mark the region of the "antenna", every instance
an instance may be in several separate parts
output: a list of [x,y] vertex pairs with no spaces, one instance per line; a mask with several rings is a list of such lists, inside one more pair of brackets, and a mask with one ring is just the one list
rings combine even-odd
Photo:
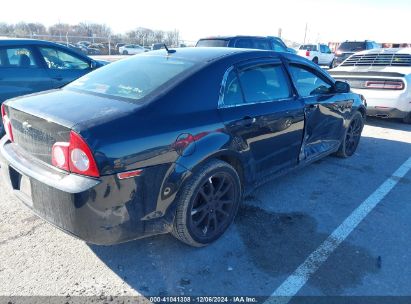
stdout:
[[164,42],[164,46],[168,54],[171,54],[176,52],[176,50],[170,50]]

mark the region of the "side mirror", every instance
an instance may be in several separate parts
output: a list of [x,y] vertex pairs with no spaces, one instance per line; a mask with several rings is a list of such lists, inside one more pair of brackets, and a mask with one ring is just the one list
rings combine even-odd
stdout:
[[334,84],[334,92],[337,93],[349,93],[350,91],[350,85],[346,82],[340,81],[336,81]]

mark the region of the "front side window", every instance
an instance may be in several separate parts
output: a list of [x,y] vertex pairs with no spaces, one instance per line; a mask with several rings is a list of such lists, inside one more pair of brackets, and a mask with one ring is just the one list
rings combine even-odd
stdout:
[[290,70],[292,78],[300,96],[305,97],[325,94],[329,93],[332,86],[330,83],[312,71],[308,67],[304,67],[296,65],[290,65]]
[[27,48],[13,47],[15,48],[8,48],[0,49],[0,65],[3,67],[26,68],[33,68],[37,67],[34,57],[31,50]]
[[281,65],[274,65],[268,64],[266,65],[261,65],[248,68],[239,71],[239,78],[244,93],[245,103],[252,103],[289,98],[292,95],[285,75]]
[[90,66],[88,62],[81,59],[63,51],[58,49],[52,48],[46,48],[40,47],[40,51],[49,69],[57,69],[61,70],[70,69],[82,70],[90,68]]
[[194,62],[176,58],[172,58],[165,56],[156,56],[144,55],[130,58],[112,63],[80,78],[67,86],[65,88],[78,89],[84,91],[103,94],[109,96],[126,98],[137,101],[141,99],[161,86],[194,66]]

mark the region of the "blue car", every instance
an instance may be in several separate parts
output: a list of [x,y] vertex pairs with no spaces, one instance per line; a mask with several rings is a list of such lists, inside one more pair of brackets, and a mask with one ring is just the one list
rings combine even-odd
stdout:
[[[81,53],[64,46],[55,43],[44,41],[28,39],[0,39],[0,104],[9,98],[62,87],[68,83],[105,64],[98,62],[88,57]],[[3,125],[0,121],[0,138],[4,133]]]

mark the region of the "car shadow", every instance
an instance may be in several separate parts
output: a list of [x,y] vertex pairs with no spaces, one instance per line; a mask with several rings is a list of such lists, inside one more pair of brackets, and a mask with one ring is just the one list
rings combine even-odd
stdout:
[[[316,220],[308,214],[295,212],[287,213],[272,213],[246,203],[240,209],[233,227],[219,241],[205,248],[191,248],[166,235],[113,246],[94,246],[90,247],[99,258],[128,284],[139,293],[146,297],[160,295],[251,295],[269,296],[284,278],[293,272],[329,235],[318,231]],[[360,283],[364,275],[378,271],[376,260],[367,250],[344,242],[335,258],[340,262],[320,271],[336,271],[340,275],[330,277],[326,275],[314,278],[310,283],[321,290],[324,294],[337,295],[345,288],[353,287]]]
[[[348,200],[352,195],[346,194],[338,206],[333,200],[337,195],[332,188],[333,179],[325,178],[330,184],[314,181],[314,185],[323,184],[323,189],[316,188],[307,181],[307,185],[295,186],[303,192],[301,200],[290,194],[278,198],[269,194],[264,196],[266,201],[261,203],[258,193],[248,196],[240,208],[234,224],[219,240],[207,247],[201,248],[192,248],[176,240],[171,235],[164,235],[111,246],[89,245],[95,255],[137,292],[145,297],[161,295],[239,295],[269,296],[302,263],[357,206],[381,184],[380,179],[366,190],[362,200]],[[365,276],[380,272],[379,258],[364,247],[351,243],[347,238],[310,279],[309,284],[325,295],[341,295],[344,290],[360,285]],[[321,170],[319,166],[327,166],[323,170],[334,178],[344,170],[350,175],[362,174],[360,178],[365,181],[376,174],[358,155],[344,160],[330,157],[289,175],[287,183],[279,179],[261,186],[257,192],[282,193],[285,186],[295,183],[299,175],[305,178],[312,176],[313,165],[315,171]],[[402,163],[410,154],[411,145],[408,143],[363,137],[359,149],[359,154],[369,153],[372,157],[368,160],[373,167],[375,156],[395,154],[396,161]],[[315,213],[318,205],[334,216],[336,208],[344,211],[330,220],[326,218],[326,213]],[[351,178],[337,180],[341,189],[353,187]],[[294,206],[292,211],[272,208],[280,203],[284,206]],[[387,171],[392,172],[398,167],[396,162]],[[324,229],[323,222],[327,221],[331,228]],[[387,179],[385,175],[380,175],[381,180]],[[336,171],[335,165],[342,165]],[[325,176],[318,176],[320,182]],[[380,165],[375,159],[375,167]],[[353,168],[361,171],[352,171]]]
[[371,117],[367,117],[366,122],[366,124],[371,126],[384,128],[397,130],[404,131],[410,131],[411,133],[411,124],[407,124],[401,121],[403,120],[399,119],[381,118]]

